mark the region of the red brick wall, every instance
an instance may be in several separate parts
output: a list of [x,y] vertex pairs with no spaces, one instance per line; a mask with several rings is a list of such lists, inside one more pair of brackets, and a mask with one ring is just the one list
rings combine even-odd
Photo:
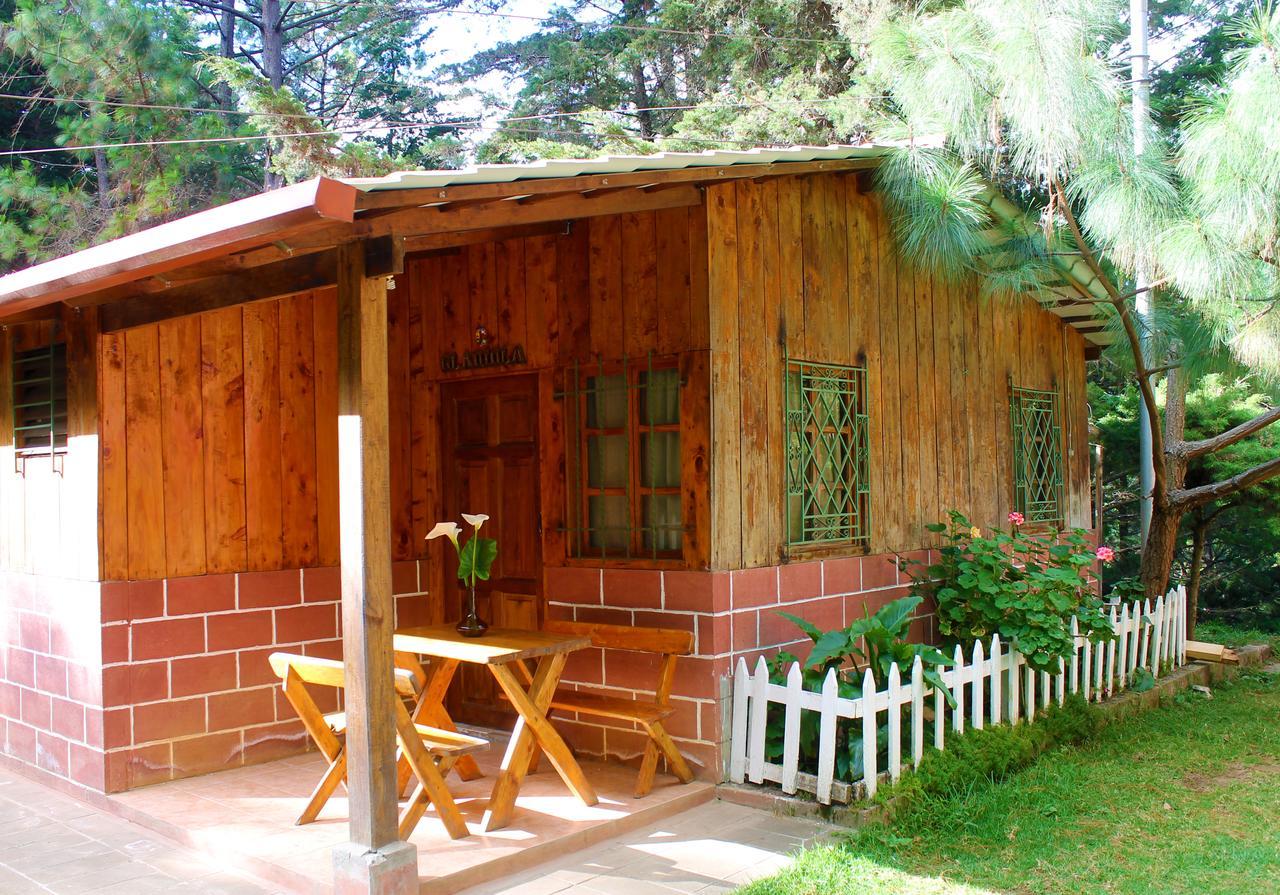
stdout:
[[[684,629],[695,633],[694,655],[681,659],[673,691],[674,712],[667,727],[704,778],[721,779],[728,686],[726,679],[738,658],[775,654],[783,648],[804,656],[812,644],[803,633],[776,613],[783,611],[798,615],[825,629],[845,626],[862,614],[864,605],[871,611],[906,593],[907,578],[898,571],[893,554],[805,562],[737,571],[672,571],[555,567],[545,571],[550,618]],[[574,687],[610,691],[621,695],[652,694],[656,682],[657,660],[634,652],[590,650],[573,654],[566,667],[562,681]],[[632,759],[644,748],[642,733],[595,717],[560,718],[558,722],[579,752]],[[912,639],[931,642],[935,637],[932,614],[925,611],[913,625]]]
[[101,790],[104,780],[101,648],[98,583],[0,571],[0,741],[0,751],[12,759],[82,785]]
[[[156,782],[264,761],[312,748],[291,706],[285,701],[266,659],[275,649],[341,659],[340,582],[337,567],[107,583],[102,585],[102,699],[107,791],[121,791]],[[423,623],[427,618],[424,572],[416,562],[397,563],[393,574],[400,624]],[[339,707],[335,693],[315,693],[323,711]]]

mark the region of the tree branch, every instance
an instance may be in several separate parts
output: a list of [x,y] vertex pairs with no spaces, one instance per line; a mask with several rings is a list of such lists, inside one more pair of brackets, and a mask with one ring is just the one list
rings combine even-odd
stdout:
[[1191,459],[1215,452],[1236,443],[1249,436],[1265,428],[1280,419],[1280,406],[1277,406],[1214,437],[1183,443],[1180,453]]
[[1173,505],[1189,510],[1214,500],[1232,495],[1259,483],[1280,475],[1280,457],[1276,457],[1241,473],[1224,480],[1210,484],[1172,492],[1168,497]]
[[286,77],[291,76],[300,68],[317,59],[324,57],[341,45],[354,39],[365,36],[365,34],[372,30],[372,26],[352,32],[334,41],[313,53],[296,61],[284,69]]
[[189,4],[213,12],[229,13],[251,25],[257,28],[261,28],[262,24],[259,20],[233,7],[215,0],[183,0]]
[[1152,291],[1166,284],[1172,280],[1172,276],[1168,276],[1147,285],[1147,286],[1134,290],[1120,297],[1124,300],[1128,300],[1146,292]]
[[323,26],[332,24],[341,18],[343,11],[340,6],[330,7],[316,12],[311,15],[285,25],[285,15],[281,16],[280,26],[281,30],[295,40],[299,31],[308,32]]
[[1050,187],[1057,196],[1057,204],[1072,233],[1082,258],[1106,290],[1120,319],[1134,359],[1136,376],[1141,396],[1151,422],[1152,451],[1155,483],[1151,497],[1154,503],[1163,503],[1166,498],[1166,484],[1163,435],[1158,407],[1141,339],[1128,308],[1127,300],[1109,280],[1085,239],[1062,186],[1056,178],[1051,178]]

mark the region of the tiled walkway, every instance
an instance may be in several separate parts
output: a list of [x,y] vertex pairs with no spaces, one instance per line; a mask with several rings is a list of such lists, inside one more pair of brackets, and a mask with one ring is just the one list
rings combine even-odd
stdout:
[[272,890],[225,871],[194,852],[171,843],[127,821],[99,811],[83,803],[11,773],[0,770],[0,892],[4,895],[29,895],[33,893],[61,895],[150,895],[157,892],[172,895],[269,895]]
[[465,891],[464,895],[672,895],[678,893],[717,895],[730,892],[737,886],[780,870],[801,847],[828,838],[832,828],[802,819],[776,817],[758,810],[715,800],[651,826],[509,878]]

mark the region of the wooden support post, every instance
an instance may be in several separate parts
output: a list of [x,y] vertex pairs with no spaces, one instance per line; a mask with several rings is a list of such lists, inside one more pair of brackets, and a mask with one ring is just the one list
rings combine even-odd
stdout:
[[398,841],[394,668],[393,655],[394,608],[391,574],[387,337],[387,301],[385,277],[367,277],[364,246],[355,244],[339,247],[337,263],[338,321],[340,557],[344,656],[345,661],[350,844],[334,851],[335,892],[416,893],[418,888],[416,849]]

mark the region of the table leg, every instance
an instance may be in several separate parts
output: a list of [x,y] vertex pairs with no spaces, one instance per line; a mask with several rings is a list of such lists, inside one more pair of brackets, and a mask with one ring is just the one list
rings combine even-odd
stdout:
[[[456,726],[444,706],[444,698],[459,665],[458,660],[440,659],[434,661],[430,679],[419,698],[413,713],[413,721],[456,733]],[[454,766],[461,779],[466,781],[477,779],[484,776],[473,756],[465,755],[459,758]]]
[[561,737],[548,720],[545,714],[568,656],[564,652],[541,658],[532,684],[527,693],[514,673],[504,665],[491,665],[490,669],[519,715],[509,744],[483,822],[485,831],[500,829],[509,823],[521,782],[526,774],[536,745],[540,747],[572,792],[587,806],[598,804],[598,797]]

